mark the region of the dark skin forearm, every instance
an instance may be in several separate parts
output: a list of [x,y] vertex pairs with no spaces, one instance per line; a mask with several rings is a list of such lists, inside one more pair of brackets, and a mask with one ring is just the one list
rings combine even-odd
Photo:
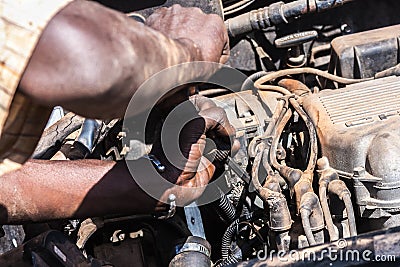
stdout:
[[2,182],[0,198],[0,223],[9,224],[31,221],[35,222],[69,218],[83,218],[116,214],[148,214],[154,212],[158,201],[149,196],[141,190],[130,175],[124,162],[117,162],[90,160],[66,161],[47,161],[33,160],[26,163],[21,169],[1,176]]
[[[53,18],[44,31],[33,54],[21,81],[19,89],[39,103],[49,106],[60,105],[66,108],[84,116],[104,119],[109,118],[122,117],[132,96],[140,85],[152,75],[166,68],[180,63],[203,59],[199,51],[192,42],[186,39],[170,39],[163,34],[133,20],[120,13],[106,8],[96,3],[85,1],[74,1],[66,7]],[[165,90],[168,88],[160,88],[156,90]]]
[[40,222],[52,220],[75,218],[84,218],[102,216],[139,214],[150,214],[156,212],[164,212],[168,210],[168,205],[164,205],[170,193],[175,194],[177,198],[177,205],[183,205],[188,204],[200,196],[212,175],[214,169],[212,165],[208,168],[198,173],[199,178],[193,179],[181,185],[189,188],[194,187],[193,189],[184,191],[173,185],[179,178],[170,174],[174,171],[168,169],[163,177],[172,184],[160,184],[160,178],[150,162],[145,159],[141,159],[136,162],[136,167],[141,169],[136,173],[146,178],[147,187],[153,188],[151,196],[141,189],[128,169],[124,161],[118,162],[94,160],[59,161],[31,160],[24,164],[21,169],[7,173],[2,176],[0,200],[0,224],[14,224],[30,222]]
[[[206,141],[206,135],[211,131],[223,138],[234,137],[234,129],[229,123],[226,114],[211,101],[202,97],[192,97],[192,101],[202,115],[185,126],[180,133],[180,146],[182,155],[187,159],[183,166],[176,166],[170,163],[162,152],[160,139],[153,146],[153,153],[162,163],[166,168],[164,172],[158,173],[150,161],[142,158],[136,161],[131,161],[129,171],[125,161],[119,162],[92,160],[61,161],[31,160],[22,166],[19,170],[5,174],[1,177],[0,198],[0,223],[9,224],[31,221],[42,221],[71,218],[86,218],[96,216],[127,214],[147,214],[157,211],[165,211],[168,206],[164,204],[171,193],[176,196],[176,205],[183,206],[192,202],[200,196],[211,179],[215,170],[215,166],[202,156]],[[232,151],[238,150],[233,143]],[[146,189],[151,191],[144,192],[140,186]],[[134,178],[141,184],[138,185]]]

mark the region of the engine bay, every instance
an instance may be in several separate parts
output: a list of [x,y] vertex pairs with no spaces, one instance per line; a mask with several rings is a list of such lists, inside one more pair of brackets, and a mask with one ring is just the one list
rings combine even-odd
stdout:
[[[145,19],[155,8],[177,4],[200,7],[203,11],[222,15],[230,35],[231,55],[226,68],[242,72],[245,79],[232,77],[232,88],[221,88],[211,84],[197,85],[198,94],[212,99],[216,105],[223,108],[235,129],[240,148],[236,155],[226,156],[218,162],[219,186],[207,189],[217,200],[201,206],[201,199],[183,208],[174,206],[172,198],[169,213],[157,217],[152,214],[134,215],[127,214],[81,219],[61,220],[7,228],[2,239],[3,254],[0,258],[0,266],[31,266],[27,259],[33,259],[37,266],[302,266],[306,264],[312,266],[375,266],[378,256],[386,255],[385,266],[399,266],[400,256],[400,31],[398,12],[400,3],[392,0],[338,1],[323,0],[282,2],[253,0],[195,1],[167,1],[139,7],[120,1],[98,1],[126,13],[134,11]],[[148,154],[152,136],[146,145],[130,138],[122,120],[97,121],[74,117],[67,114],[55,124],[69,126],[55,137],[52,126],[46,130],[34,155],[37,159],[50,159],[61,150],[71,160],[89,158],[115,161],[138,157],[135,153]],[[333,260],[325,252],[333,249],[347,253],[371,251],[371,258]],[[167,118],[167,114],[158,114],[150,124],[153,133],[159,131],[160,122]],[[151,159],[154,165],[160,169],[156,159]],[[298,252],[296,259],[287,256]]]

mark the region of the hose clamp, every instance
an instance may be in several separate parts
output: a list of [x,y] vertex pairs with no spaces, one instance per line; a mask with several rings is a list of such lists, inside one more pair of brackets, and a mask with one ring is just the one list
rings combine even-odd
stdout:
[[198,243],[191,242],[189,243],[185,243],[180,247],[179,245],[176,249],[176,255],[186,252],[198,252],[203,254],[208,257],[212,256],[209,250],[206,246],[203,245]]

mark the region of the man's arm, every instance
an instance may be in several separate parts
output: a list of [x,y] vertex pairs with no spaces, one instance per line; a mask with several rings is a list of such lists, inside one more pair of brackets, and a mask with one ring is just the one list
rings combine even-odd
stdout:
[[216,15],[206,15],[196,8],[184,8],[177,6],[159,9],[148,20],[149,27],[139,23],[121,13],[112,10],[93,2],[77,0],[68,5],[53,18],[44,31],[21,80],[19,88],[23,93],[33,98],[36,102],[49,106],[60,105],[85,117],[104,118],[122,117],[131,98],[139,86],[152,75],[166,68],[180,63],[205,60],[217,62],[226,60],[226,56],[221,58],[222,53],[227,51],[227,36],[222,20]]
[[[175,165],[166,158],[163,149],[160,138],[153,147],[152,152],[166,168],[164,172],[158,173],[149,160],[141,158],[128,168],[127,163],[123,161],[118,162],[93,160],[57,161],[31,160],[24,164],[21,169],[5,174],[1,177],[0,198],[0,224],[12,224],[30,221],[42,221],[71,218],[85,218],[95,216],[130,214],[148,214],[157,211],[165,211],[169,208],[166,204],[169,195],[173,193],[176,197],[176,204],[182,206],[192,202],[201,196],[214,174],[215,167],[202,155],[206,144],[206,136],[212,133],[216,134],[226,142],[230,143],[229,139],[235,137],[235,130],[229,122],[225,112],[211,101],[203,97],[196,96],[191,99],[193,103],[199,110],[199,117],[186,124],[180,132],[179,140],[181,153],[186,159],[183,165]],[[236,142],[232,142],[232,151],[236,151],[240,145]]]
[[[20,83],[19,89],[38,102],[49,106],[61,105],[70,110],[88,117],[104,118],[123,117],[127,105],[140,84],[152,75],[165,68],[184,62],[199,60],[218,62],[225,62],[227,54],[227,37],[222,20],[214,15],[205,15],[198,9],[184,9],[178,6],[166,9],[162,8],[148,19],[148,26],[139,24],[121,14],[108,9],[92,2],[76,1],[69,5],[54,17],[42,35]],[[190,139],[182,150],[188,161],[183,171],[174,167],[168,168],[163,176],[172,183],[165,187],[158,185],[159,179],[154,179],[146,173],[138,173],[139,177],[146,177],[153,187],[157,187],[159,195],[151,197],[142,190],[131,176],[124,162],[119,163],[91,160],[54,162],[48,161],[30,161],[19,170],[3,175],[0,198],[0,223],[12,223],[30,220],[37,221],[75,217],[100,216],[106,214],[120,214],[145,213],[166,208],[159,200],[164,201],[168,193],[175,193],[179,204],[184,204],[192,201],[200,195],[213,175],[214,166],[206,162],[207,167],[198,169],[205,144],[206,133],[213,130],[224,136],[233,136],[234,132],[230,130],[224,131],[220,129],[219,125],[230,128],[224,112],[211,112],[215,107],[209,104],[198,106],[203,118],[186,128],[184,141]],[[158,157],[159,151],[153,150]]]
[[31,221],[36,222],[67,218],[87,218],[93,216],[101,216],[109,214],[149,214],[154,211],[157,201],[142,190],[130,175],[125,162],[119,162],[92,160],[62,161],[52,161],[30,160],[21,169],[2,175],[0,202],[0,224],[12,224]]

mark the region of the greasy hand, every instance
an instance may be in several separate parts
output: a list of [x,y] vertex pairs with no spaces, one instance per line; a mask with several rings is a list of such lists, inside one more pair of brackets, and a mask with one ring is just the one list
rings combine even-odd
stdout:
[[190,99],[198,111],[199,117],[185,124],[180,134],[179,138],[180,150],[186,159],[183,165],[184,167],[180,168],[169,163],[166,159],[159,142],[154,144],[152,153],[158,157],[162,163],[166,166],[166,170],[163,174],[164,178],[177,185],[166,191],[160,201],[165,202],[171,192],[177,196],[177,205],[185,205],[200,197],[204,190],[206,185],[210,182],[215,170],[215,166],[206,158],[202,155],[206,145],[206,138],[218,138],[218,140],[231,145],[232,154],[239,149],[239,142],[235,139],[235,129],[229,122],[226,114],[224,110],[216,106],[214,102],[207,98],[196,95]]
[[168,8],[164,7],[156,10],[152,15],[147,18],[146,24],[152,28],[159,31],[169,37],[173,39],[184,41],[188,39],[194,43],[200,51],[202,56],[202,60],[222,63],[226,62],[229,56],[229,48],[227,31],[222,20],[218,15],[212,14],[205,14],[198,8],[184,8],[176,4]]

